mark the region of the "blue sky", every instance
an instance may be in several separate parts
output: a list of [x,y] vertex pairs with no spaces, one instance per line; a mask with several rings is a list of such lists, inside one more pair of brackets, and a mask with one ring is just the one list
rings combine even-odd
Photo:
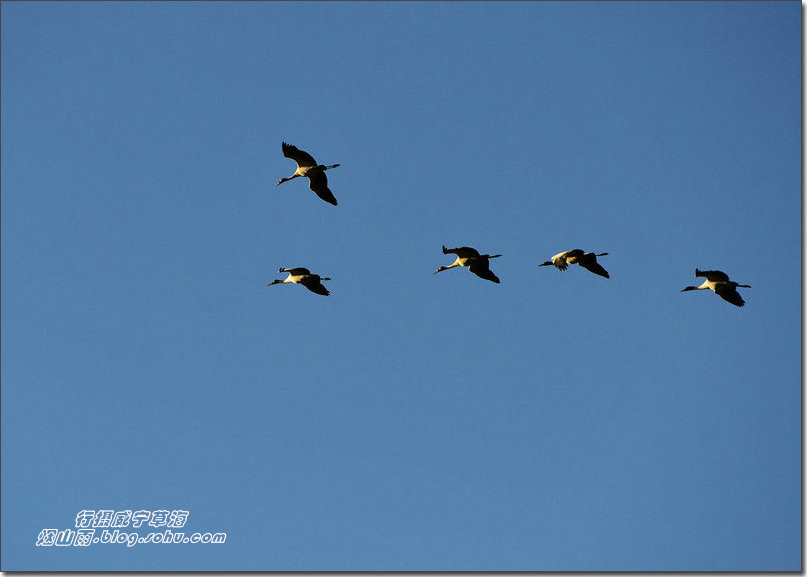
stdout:
[[[799,2],[505,3],[2,3],[2,570],[799,570],[801,566],[801,6]],[[35,546],[42,529],[68,530],[81,510],[187,510],[186,532],[226,532],[224,544]],[[338,167],[327,174],[339,207],[321,202],[300,179],[274,187],[295,165],[280,152],[285,140]],[[740,310],[708,291],[681,293],[697,268],[723,270],[742,284],[747,305]],[[491,263],[502,284],[495,285],[460,269],[431,274],[454,259],[439,250],[442,244],[504,255]],[[575,266],[564,272],[537,263],[572,247],[601,252],[609,281]],[[280,268],[299,266],[330,277],[328,298],[292,285],[266,286]]]

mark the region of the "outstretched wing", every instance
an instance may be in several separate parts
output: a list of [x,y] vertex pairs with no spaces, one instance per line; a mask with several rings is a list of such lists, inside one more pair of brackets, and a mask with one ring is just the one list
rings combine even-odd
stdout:
[[333,205],[337,205],[337,201],[333,194],[330,190],[327,183],[327,178],[324,171],[316,171],[314,175],[309,175],[309,186],[311,190],[315,192],[318,197],[327,202]]
[[596,257],[593,253],[588,253],[578,259],[578,264],[591,272],[606,278],[610,278],[609,273],[597,262]]
[[737,291],[736,288],[730,285],[717,285],[715,289],[716,294],[728,302],[736,306],[740,307],[744,306],[745,302],[741,296]]
[[454,254],[461,258],[472,258],[480,256],[477,250],[473,248],[469,247],[460,247],[448,249],[443,245],[443,254]]
[[722,271],[716,270],[702,270],[696,269],[695,276],[705,278],[711,282],[727,282],[730,280],[728,275]]
[[281,268],[279,272],[286,272],[294,276],[306,275],[310,274],[309,269],[302,267],[296,267],[294,268]]
[[328,296],[330,294],[327,288],[322,284],[318,275],[312,275],[304,277],[299,283],[302,284],[309,290],[313,292],[324,296]]
[[471,261],[468,267],[471,272],[479,277],[496,283],[500,283],[500,279],[489,269],[489,262],[488,258],[478,258]]
[[313,157],[306,152],[301,150],[294,146],[283,142],[282,147],[283,154],[285,157],[293,159],[299,166],[315,166],[318,164]]

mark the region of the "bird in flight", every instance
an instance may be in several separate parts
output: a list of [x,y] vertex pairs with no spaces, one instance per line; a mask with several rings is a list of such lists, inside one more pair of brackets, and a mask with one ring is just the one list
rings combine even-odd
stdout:
[[275,284],[292,283],[304,285],[308,290],[321,295],[326,296],[330,294],[327,288],[323,285],[321,281],[332,279],[311,273],[307,268],[298,267],[296,268],[280,268],[279,271],[281,273],[285,272],[290,274],[284,279],[276,279],[267,284],[268,287]]
[[433,274],[458,266],[467,267],[474,274],[482,278],[496,283],[500,283],[500,279],[489,269],[489,259],[500,257],[500,254],[494,255],[480,255],[478,251],[470,247],[463,247],[448,249],[444,246],[442,248],[443,254],[455,254],[457,258],[451,265],[439,267]]
[[746,303],[737,291],[737,287],[747,288],[751,288],[750,285],[740,284],[730,280],[728,275],[721,271],[715,270],[703,271],[696,268],[695,277],[701,277],[707,279],[699,286],[688,286],[681,290],[681,292],[709,289],[728,302],[736,306],[741,307]]
[[313,157],[306,152],[301,150],[294,146],[283,142],[282,147],[283,155],[295,161],[297,165],[297,169],[292,176],[282,178],[277,182],[276,186],[300,176],[309,178],[309,188],[316,193],[319,198],[333,205],[337,205],[337,201],[330,189],[328,187],[327,178],[324,171],[340,166],[340,164],[327,165],[319,165]]
[[587,253],[581,249],[574,249],[557,254],[548,261],[543,262],[538,266],[548,266],[552,265],[562,271],[566,270],[569,264],[577,264],[591,272],[609,279],[610,277],[609,273],[597,262],[596,256],[604,256],[608,254],[607,252],[596,254],[592,252]]

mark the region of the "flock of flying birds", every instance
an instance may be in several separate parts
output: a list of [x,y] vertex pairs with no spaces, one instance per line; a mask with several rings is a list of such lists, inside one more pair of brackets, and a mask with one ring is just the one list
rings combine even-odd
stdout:
[[[337,201],[328,186],[325,171],[340,166],[340,164],[321,165],[309,154],[292,145],[282,142],[282,151],[284,156],[295,161],[298,167],[293,175],[279,180],[276,186],[298,177],[308,177],[310,189],[321,199],[333,205],[337,205]],[[500,280],[490,269],[490,259],[497,258],[502,255],[480,254],[476,249],[469,247],[461,247],[449,249],[443,246],[443,254],[453,254],[457,257],[452,264],[439,267],[435,273],[456,267],[467,267],[470,272],[486,280],[500,284]],[[709,289],[731,304],[741,307],[746,304],[736,289],[739,287],[748,288],[751,286],[731,281],[726,273],[716,270],[700,270],[696,268],[695,276],[707,279],[699,286],[687,286],[680,292]],[[593,273],[609,279],[609,274],[597,260],[597,256],[604,256],[609,253],[586,252],[580,249],[574,249],[556,254],[548,261],[543,262],[539,266],[553,266],[564,272],[570,264],[577,264]],[[328,290],[321,282],[331,279],[311,273],[307,268],[298,267],[294,268],[280,268],[279,272],[288,274],[287,278],[272,280],[267,286],[276,284],[291,283],[301,284],[314,293],[326,296],[330,294]]]

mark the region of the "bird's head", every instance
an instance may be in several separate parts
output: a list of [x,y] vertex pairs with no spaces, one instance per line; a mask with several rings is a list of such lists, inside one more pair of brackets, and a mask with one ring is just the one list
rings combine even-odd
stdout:
[[679,292],[684,292],[688,291],[697,290],[698,288],[699,287],[692,286],[688,286],[684,288]]

